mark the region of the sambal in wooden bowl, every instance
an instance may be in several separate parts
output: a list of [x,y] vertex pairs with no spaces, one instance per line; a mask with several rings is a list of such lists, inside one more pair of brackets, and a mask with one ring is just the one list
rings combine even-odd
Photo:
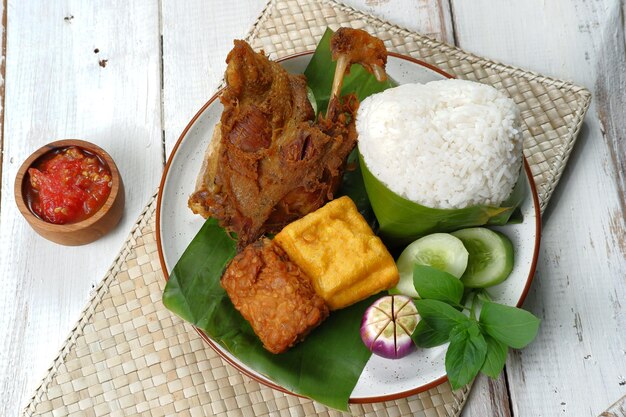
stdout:
[[110,231],[120,220],[124,205],[124,189],[122,180],[116,165],[110,155],[101,148],[89,142],[73,139],[52,142],[35,151],[22,165],[18,171],[15,181],[15,197],[19,210],[34,230],[46,239],[65,245],[83,245],[94,241]]

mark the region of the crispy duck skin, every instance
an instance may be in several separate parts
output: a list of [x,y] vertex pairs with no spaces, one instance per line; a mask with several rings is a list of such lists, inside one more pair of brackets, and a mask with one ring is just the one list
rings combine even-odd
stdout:
[[[382,41],[363,30],[343,27],[337,30],[331,38],[331,49],[332,59],[337,63],[330,97],[334,97],[338,95],[345,75],[349,73],[351,65],[357,63],[361,65],[369,72],[374,75],[379,82],[386,80],[387,76],[385,70],[387,59],[387,51]],[[331,102],[329,108],[334,104]]]
[[226,87],[220,98],[224,108],[220,123],[214,132],[213,143],[207,153],[204,166],[196,185],[196,190],[189,199],[189,206],[197,214],[218,219],[222,226],[237,234],[239,250],[263,234],[277,232],[285,225],[318,208],[333,197],[340,182],[346,158],[357,142],[354,121],[358,103],[354,97],[349,96],[335,104],[337,111],[315,122],[313,110],[307,96],[305,76],[288,74],[279,64],[272,62],[261,53],[255,53],[245,41],[235,41],[235,46],[227,57]]
[[292,262],[282,250],[270,240],[265,238],[249,245],[231,261],[222,278],[221,283],[235,307],[250,324],[266,349],[275,354],[283,352],[304,338],[309,332],[320,324],[329,314],[329,310],[324,301],[314,290],[309,278],[296,264]]

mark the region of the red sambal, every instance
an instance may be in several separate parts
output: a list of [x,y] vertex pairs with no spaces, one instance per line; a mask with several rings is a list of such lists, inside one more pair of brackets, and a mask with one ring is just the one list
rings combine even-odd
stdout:
[[112,185],[111,173],[107,166],[95,155],[75,146],[71,146],[48,154],[38,161],[34,167],[29,169],[30,183],[26,193],[31,211],[45,221],[56,224],[63,224],[79,222],[93,215],[106,201],[110,193]]

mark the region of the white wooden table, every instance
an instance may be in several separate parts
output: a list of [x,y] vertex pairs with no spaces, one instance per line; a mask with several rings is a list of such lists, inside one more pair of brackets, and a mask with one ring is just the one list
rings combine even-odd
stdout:
[[[17,416],[49,366],[97,284],[119,250],[135,220],[157,186],[167,156],[186,122],[216,89],[225,68],[224,61],[233,39],[244,35],[262,9],[266,0],[209,1],[205,0],[66,1],[3,0],[3,34],[1,139],[0,268],[0,416]],[[596,416],[626,394],[626,52],[623,0],[508,0],[348,0],[352,6],[490,58],[584,85],[592,91],[594,98],[570,162],[546,212],[537,276],[524,306],[543,319],[539,337],[529,348],[510,354],[504,374],[496,382],[479,377],[463,416]],[[45,143],[60,138],[82,138],[99,144],[115,158],[126,185],[126,209],[121,223],[111,234],[85,247],[62,247],[36,236],[18,212],[13,195],[13,181],[19,165],[33,151]]]

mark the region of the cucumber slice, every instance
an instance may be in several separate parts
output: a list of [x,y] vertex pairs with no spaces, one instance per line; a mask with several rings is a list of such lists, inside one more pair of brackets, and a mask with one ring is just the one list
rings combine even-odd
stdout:
[[466,287],[475,288],[483,288],[496,285],[504,281],[509,275],[513,269],[514,259],[513,246],[510,240],[504,234],[496,232],[486,228],[479,227],[459,230],[451,234],[461,240],[469,253],[469,260],[467,268],[461,279]]
[[420,265],[426,265],[449,273],[460,279],[468,264],[468,252],[461,241],[450,234],[444,233],[436,233],[420,238],[406,247],[399,257],[396,263],[399,271],[400,278],[396,287],[389,292],[392,293],[398,293],[417,298],[420,296],[415,289],[413,282],[413,266],[417,264]]

